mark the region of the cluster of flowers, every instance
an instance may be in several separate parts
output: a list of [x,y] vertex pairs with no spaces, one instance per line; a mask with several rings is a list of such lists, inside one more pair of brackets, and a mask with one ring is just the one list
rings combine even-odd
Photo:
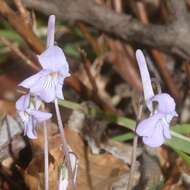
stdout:
[[[65,57],[64,53],[60,47],[54,45],[55,18],[53,14],[49,17],[48,28],[47,45],[47,49],[41,54],[37,56],[39,62],[42,68],[39,72],[29,77],[18,85],[29,90],[29,93],[20,97],[16,103],[16,107],[24,125],[24,134],[33,139],[37,138],[37,131],[36,133],[37,124],[47,120],[51,118],[53,114],[39,110],[43,102],[47,103],[54,102],[58,121],[58,124],[60,131],[63,143],[63,150],[65,157],[64,173],[70,173],[60,178],[59,189],[67,189],[69,181],[69,177],[74,178],[70,180],[72,181],[74,187],[75,183],[78,164],[78,160],[76,156],[68,145],[64,136],[64,132],[58,108],[57,99],[64,99],[63,93],[63,89],[64,79],[70,75],[69,70],[69,66]],[[49,147],[45,146],[45,172],[45,189],[48,189],[48,156],[47,152]],[[60,172],[60,176],[62,176],[62,172]]]
[[42,70],[26,79],[18,85],[28,89],[29,89],[29,93],[20,97],[16,103],[16,107],[21,118],[24,124],[24,132],[28,137],[33,139],[37,138],[36,131],[36,127],[38,123],[42,122],[51,118],[53,114],[40,111],[39,110],[42,101],[49,103],[56,100],[57,98],[64,99],[62,90],[64,81],[66,77],[70,76],[68,63],[67,62],[64,53],[60,47],[52,45],[47,48],[41,55],[38,55],[38,59],[41,66]]
[[[47,48],[42,54],[37,56],[40,64],[42,68],[39,72],[29,77],[19,84],[19,86],[29,89],[29,93],[20,97],[16,103],[16,107],[21,118],[24,124],[24,134],[33,139],[37,138],[37,134],[36,130],[37,124],[47,120],[51,118],[52,114],[40,110],[42,102],[49,103],[57,100],[58,99],[64,99],[62,90],[64,81],[66,77],[70,76],[68,63],[67,62],[64,53],[60,47],[54,45],[54,27],[55,17],[52,15],[49,20],[48,31]],[[170,139],[171,137],[170,129],[169,129],[172,118],[177,115],[175,108],[176,105],[174,99],[170,95],[166,93],[162,93],[155,95],[153,90],[150,77],[144,56],[141,50],[137,50],[136,55],[139,68],[142,80],[145,102],[150,112],[150,116],[146,119],[143,120],[137,125],[136,132],[138,135],[143,137],[143,142],[147,145],[153,147],[157,147],[162,145],[166,139]],[[60,189],[68,186],[68,180],[62,180],[60,177]],[[153,106],[153,102],[157,102],[158,106],[154,110]],[[71,162],[77,165],[77,159],[75,155],[75,160]],[[76,172],[74,178],[74,183],[76,180]],[[74,156],[70,155],[68,156],[71,158]]]
[[[146,105],[150,112],[150,116],[146,119],[143,120],[137,125],[136,132],[138,135],[143,137],[143,142],[147,145],[151,147],[158,147],[162,145],[165,141],[166,140],[171,138],[171,135],[169,127],[170,127],[170,123],[173,117],[178,115],[175,110],[176,105],[174,100],[170,95],[166,93],[162,93],[155,95],[154,94],[152,86],[150,77],[146,63],[145,58],[141,50],[137,50],[136,55],[137,60],[142,80],[144,94]],[[157,102],[158,104],[156,108],[157,109],[153,109],[153,102]]]

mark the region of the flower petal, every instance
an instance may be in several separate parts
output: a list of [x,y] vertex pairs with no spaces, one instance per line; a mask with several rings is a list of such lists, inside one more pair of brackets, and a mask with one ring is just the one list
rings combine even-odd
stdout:
[[41,71],[36,74],[35,74],[30,77],[26,79],[18,85],[21,86],[25,88],[28,88],[29,89],[37,84],[39,84],[37,83],[41,80],[41,76],[42,77],[45,75],[47,75],[48,71],[42,70]]
[[28,95],[24,95],[19,98],[16,103],[16,109],[22,111],[26,110],[29,105],[30,98],[30,94],[26,94]]
[[69,72],[69,67],[63,51],[62,50],[62,49],[57,46],[50,46],[40,55],[38,57],[40,63],[43,68],[52,71],[58,71],[62,72],[62,73],[67,75]]
[[165,139],[163,134],[163,130],[164,130],[162,125],[159,124],[161,123],[157,123],[156,127],[155,128],[153,134],[152,132],[152,136],[147,137],[143,137],[143,141],[144,143],[145,144],[151,147],[158,147],[162,145],[164,143]]
[[163,113],[168,113],[173,112],[175,111],[175,107],[176,105],[174,100],[169,94],[165,93],[163,93],[155,95],[152,99],[152,101],[154,101],[158,102],[158,106],[157,110]]
[[41,99],[47,103],[49,103],[55,100],[56,98],[55,85],[54,84],[50,84],[49,86],[41,90],[38,94],[38,95]]
[[33,119],[30,118],[29,122],[25,123],[24,125],[25,129],[24,130],[24,134],[28,136],[28,138],[35,139],[37,138],[36,127],[35,129],[36,125],[35,127],[35,122],[31,120]]
[[170,127],[168,122],[167,122],[166,118],[162,118],[159,122],[160,122],[160,124],[163,128],[163,134],[166,139],[171,139],[171,135],[169,127]]
[[36,85],[35,85],[30,88],[31,93],[37,96],[42,100],[48,103],[53,101],[56,97],[56,86],[57,80],[52,78],[50,75],[48,75],[41,77],[41,78]]
[[139,68],[142,81],[143,87],[144,96],[146,104],[150,112],[154,111],[153,110],[152,102],[150,101],[149,101],[154,95],[153,89],[152,86],[150,77],[146,62],[145,58],[142,51],[139,48],[136,52],[137,63],[138,63]]
[[56,87],[56,97],[60,99],[64,100],[63,92],[62,87],[62,85],[61,84],[57,84]]
[[52,114],[50,113],[44,112],[33,110],[29,110],[30,114],[38,121],[36,122],[42,122],[51,118],[52,116]]
[[156,113],[158,114],[153,114],[155,115],[148,117],[150,118],[145,119],[138,124],[136,129],[136,133],[140,136],[144,136],[148,137],[153,135],[151,134],[153,134],[156,127],[156,125],[158,122],[163,116],[162,114]]

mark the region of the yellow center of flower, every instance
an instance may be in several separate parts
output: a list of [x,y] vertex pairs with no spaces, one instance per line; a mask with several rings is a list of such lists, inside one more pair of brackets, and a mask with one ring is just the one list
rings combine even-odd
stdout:
[[49,74],[52,78],[56,78],[58,74],[58,72],[52,72]]

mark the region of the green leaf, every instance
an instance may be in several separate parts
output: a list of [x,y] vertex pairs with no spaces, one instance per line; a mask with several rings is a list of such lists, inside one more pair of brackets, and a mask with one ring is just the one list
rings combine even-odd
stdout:
[[183,152],[178,151],[178,153],[189,166],[190,164],[190,156],[186,154]]
[[188,123],[184,124],[177,124],[174,128],[173,126],[172,130],[178,133],[185,134],[190,133],[190,124]]
[[2,36],[8,39],[9,40],[13,40],[15,43],[15,41],[19,43],[20,41],[21,43],[22,39],[16,32],[12,30],[8,30],[4,29],[5,30],[0,30],[0,36]]
[[134,133],[129,132],[129,133],[116,136],[112,138],[113,140],[118,141],[127,141],[133,139],[134,135]]
[[187,154],[181,151],[174,149],[174,151],[186,162],[189,166],[190,164],[190,156]]
[[80,56],[78,49],[79,47],[76,45],[72,44],[68,44],[64,46],[64,52],[70,56],[77,58],[81,57]]
[[190,154],[190,147],[189,149],[190,145],[190,142],[186,140],[182,139],[178,137],[174,137],[174,135],[171,139],[166,141],[165,144],[169,146],[173,149],[175,149],[179,151],[182,151],[186,153]]

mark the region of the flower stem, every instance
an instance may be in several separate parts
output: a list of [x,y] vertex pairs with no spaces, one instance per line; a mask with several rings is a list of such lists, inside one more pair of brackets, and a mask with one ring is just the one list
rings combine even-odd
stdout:
[[127,190],[131,190],[133,185],[133,177],[135,169],[136,156],[136,152],[138,140],[138,136],[136,134],[133,140],[133,148],[131,165],[129,176],[128,181]]
[[[74,190],[75,188],[75,187],[73,175],[71,163],[69,153],[67,142],[65,137],[64,130],[61,117],[57,99],[55,99],[54,103],[56,112],[57,120],[60,133],[61,137],[62,144],[62,148],[65,156],[66,164],[68,171],[69,175],[69,179]],[[55,15],[51,15],[49,18],[48,22],[48,26],[47,43],[47,47],[50,47],[54,45],[54,41],[55,25]]]
[[[137,147],[138,141],[138,137],[136,134],[133,140],[133,149],[131,161],[131,165],[128,181],[127,190],[131,190],[133,186],[134,176],[135,169],[136,157]],[[142,109],[143,107],[144,106],[140,105],[137,116],[137,122],[136,126],[137,125],[141,118],[142,113]]]
[[49,188],[49,183],[48,185],[49,180],[48,171],[48,161],[49,163],[48,159],[49,161],[48,154],[48,125],[47,127],[46,122],[44,122],[44,127],[43,125],[44,131],[44,169],[45,185],[45,190],[48,190]]
[[69,154],[68,145],[66,140],[63,126],[60,112],[57,99],[54,102],[56,113],[58,125],[61,137],[62,144],[62,148],[65,156],[66,164],[69,174],[69,179],[74,190],[75,188],[75,187],[73,175],[71,163]]

